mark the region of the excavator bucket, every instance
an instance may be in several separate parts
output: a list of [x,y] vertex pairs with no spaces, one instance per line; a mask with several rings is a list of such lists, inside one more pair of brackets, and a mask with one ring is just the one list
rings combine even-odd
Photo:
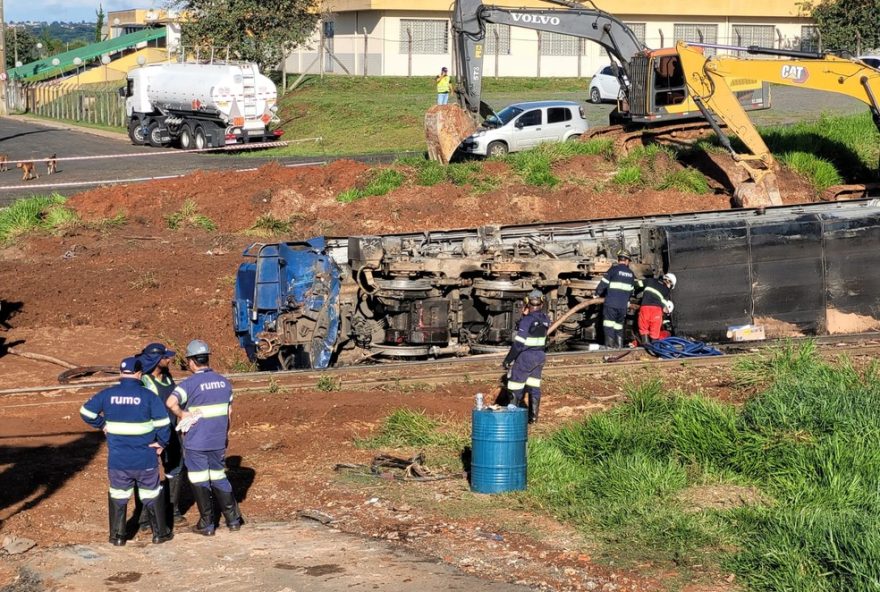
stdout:
[[477,126],[473,119],[466,110],[455,104],[433,106],[427,112],[425,118],[425,131],[429,158],[447,165],[459,145],[476,130]]
[[767,172],[761,176],[755,181],[747,181],[738,185],[735,190],[734,197],[734,201],[738,206],[746,208],[752,208],[766,206],[778,206],[783,204],[777,182],[776,175],[772,172]]

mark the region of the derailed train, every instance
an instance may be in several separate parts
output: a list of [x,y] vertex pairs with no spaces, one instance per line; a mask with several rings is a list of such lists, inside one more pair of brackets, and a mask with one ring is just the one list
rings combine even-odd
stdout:
[[[673,271],[678,277],[673,321],[677,333],[701,339],[723,340],[728,326],[751,323],[756,319],[776,319],[806,335],[828,333],[829,311],[880,320],[880,201],[866,200],[751,210],[739,210],[592,221],[581,221],[338,238],[315,238],[308,241],[250,245],[238,270],[233,305],[234,330],[250,359],[286,367],[322,368],[368,358],[412,358],[494,352],[507,349],[515,329],[522,297],[536,287],[546,295],[550,317],[556,318],[592,296],[618,248],[630,250],[638,277]],[[560,328],[557,340],[569,347],[583,347],[601,338],[600,306],[596,305],[570,316]]]

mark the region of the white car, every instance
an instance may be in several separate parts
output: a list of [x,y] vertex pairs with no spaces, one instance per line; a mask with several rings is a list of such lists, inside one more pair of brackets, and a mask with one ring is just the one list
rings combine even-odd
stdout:
[[496,114],[490,115],[476,132],[463,141],[460,148],[464,153],[485,156],[502,156],[510,152],[526,150],[544,142],[562,142],[575,139],[589,129],[583,108],[579,103],[568,101],[542,101],[518,103],[507,106]]
[[880,69],[880,56],[859,56],[857,59],[872,67],[876,69]]
[[589,102],[597,104],[607,100],[612,101],[622,100],[625,96],[624,92],[621,88],[619,79],[615,76],[611,65],[600,67],[590,80],[589,89]]

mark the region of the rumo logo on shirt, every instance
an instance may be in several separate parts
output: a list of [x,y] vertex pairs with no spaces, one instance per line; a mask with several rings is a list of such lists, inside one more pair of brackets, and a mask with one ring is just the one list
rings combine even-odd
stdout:
[[228,385],[223,381],[214,381],[203,383],[199,385],[200,391],[219,389],[225,388]]
[[142,402],[140,397],[123,396],[110,396],[110,404],[131,405],[138,405]]

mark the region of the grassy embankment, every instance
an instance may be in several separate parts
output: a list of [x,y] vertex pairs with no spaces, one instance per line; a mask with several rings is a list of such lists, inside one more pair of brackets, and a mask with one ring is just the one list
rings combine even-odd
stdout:
[[[686,391],[664,391],[657,381],[630,387],[626,403],[529,440],[529,490],[507,495],[489,505],[466,499],[483,518],[492,519],[491,507],[522,507],[550,515],[581,530],[597,558],[619,565],[653,565],[674,589],[694,578],[734,572],[745,589],[760,591],[877,591],[880,560],[880,446],[880,383],[877,364],[858,371],[845,359],[830,364],[820,359],[811,343],[797,349],[786,346],[761,359],[740,362],[737,367],[738,387],[757,393],[741,408]],[[455,459],[469,428],[400,409],[392,414],[373,438],[360,443],[368,447],[415,447],[448,464]]]

